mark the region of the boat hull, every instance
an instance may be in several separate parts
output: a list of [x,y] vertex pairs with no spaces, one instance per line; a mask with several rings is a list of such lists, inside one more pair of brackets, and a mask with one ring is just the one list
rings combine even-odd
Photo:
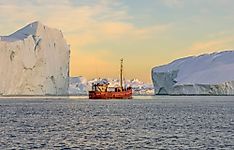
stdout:
[[94,91],[89,91],[89,99],[132,99],[132,89],[129,89],[129,90],[118,92],[110,91],[106,92]]

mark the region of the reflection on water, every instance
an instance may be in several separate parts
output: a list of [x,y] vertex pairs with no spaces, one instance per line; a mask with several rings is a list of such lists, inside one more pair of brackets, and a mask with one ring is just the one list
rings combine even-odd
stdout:
[[137,97],[133,100],[88,100],[87,97],[25,97],[0,98],[0,109],[1,113],[0,124],[0,149],[96,149],[209,149],[234,149],[234,97]]

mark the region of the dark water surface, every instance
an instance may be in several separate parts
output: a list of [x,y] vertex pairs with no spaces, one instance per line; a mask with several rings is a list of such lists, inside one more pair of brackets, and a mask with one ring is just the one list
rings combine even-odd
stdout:
[[234,97],[137,97],[133,100],[92,101],[82,97],[76,97],[66,98],[62,97],[46,98],[22,98],[0,98],[0,149],[234,149]]

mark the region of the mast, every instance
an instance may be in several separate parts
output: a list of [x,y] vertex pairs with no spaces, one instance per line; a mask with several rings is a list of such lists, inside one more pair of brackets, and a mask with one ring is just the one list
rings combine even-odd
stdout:
[[123,88],[123,58],[119,61],[121,62],[120,67],[120,86],[122,90]]

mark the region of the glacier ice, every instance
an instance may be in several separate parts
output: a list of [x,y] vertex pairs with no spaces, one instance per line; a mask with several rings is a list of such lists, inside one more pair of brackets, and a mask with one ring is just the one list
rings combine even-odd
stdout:
[[54,29],[48,27],[36,21],[8,36],[0,36],[0,79],[0,95],[68,95],[69,75],[69,67],[70,49],[65,40],[61,31]]
[[77,77],[70,77],[69,84],[69,95],[87,95],[88,93],[88,89],[91,89],[91,87],[90,87],[88,82],[87,79],[81,76]]
[[204,54],[204,55],[188,57],[176,60],[166,65],[155,67],[152,70],[152,78],[154,86],[155,94],[183,95],[234,95],[234,51],[225,51],[221,52],[217,52],[210,54]]

